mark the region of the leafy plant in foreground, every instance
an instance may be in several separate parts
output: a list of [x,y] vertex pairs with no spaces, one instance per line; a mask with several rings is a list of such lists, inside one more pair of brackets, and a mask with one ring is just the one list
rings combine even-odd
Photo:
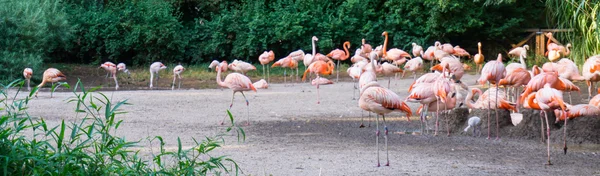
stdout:
[[[237,133],[239,142],[245,140],[245,133],[242,129],[233,125],[220,134],[201,141],[194,140],[195,146],[189,149],[184,149],[179,138],[177,152],[165,151],[165,144],[160,136],[154,137],[160,141],[160,152],[153,156],[152,162],[144,160],[139,156],[140,151],[135,151],[131,148],[138,146],[138,142],[127,141],[121,137],[114,134],[123,121],[114,117],[125,112],[119,109],[124,105],[128,105],[126,100],[113,103],[105,94],[93,92],[96,88],[86,91],[82,83],[78,80],[73,92],[75,96],[68,101],[76,103],[77,120],[73,122],[61,121],[60,125],[53,127],[49,126],[43,118],[38,120],[27,114],[27,105],[32,96],[33,92],[21,99],[17,99],[17,95],[11,98],[7,92],[12,87],[22,85],[24,81],[14,81],[0,89],[1,116],[0,121],[0,174],[5,175],[109,175],[117,173],[121,175],[200,175],[228,173],[234,170],[236,175],[240,172],[240,168],[234,160],[225,156],[213,156],[209,154],[212,150],[219,148],[224,140],[223,136],[235,129]],[[229,163],[233,164],[233,168],[224,167]],[[231,123],[234,119],[229,112]],[[84,117],[78,117],[81,113]],[[80,92],[75,92],[79,88]]]

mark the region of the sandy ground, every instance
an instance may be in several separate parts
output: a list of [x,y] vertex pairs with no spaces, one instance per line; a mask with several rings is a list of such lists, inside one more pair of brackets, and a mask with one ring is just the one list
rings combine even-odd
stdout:
[[[563,154],[561,145],[554,143],[551,149],[553,165],[546,167],[546,145],[538,140],[504,137],[499,140],[486,140],[486,131],[479,137],[458,133],[456,128],[449,137],[445,135],[434,136],[430,134],[418,135],[409,132],[419,131],[418,117],[413,117],[411,122],[406,121],[404,114],[393,113],[386,117],[389,132],[389,148],[390,166],[376,167],[375,129],[374,124],[366,128],[358,128],[362,114],[357,101],[352,99],[353,82],[342,82],[337,84],[321,86],[321,104],[316,104],[316,88],[305,83],[292,85],[272,84],[269,89],[259,89],[257,93],[245,93],[249,101],[250,126],[243,127],[247,135],[246,142],[237,142],[233,135],[226,137],[225,145],[214,153],[227,155],[237,161],[246,175],[427,175],[600,175],[600,147],[596,144],[571,145],[568,155]],[[124,121],[117,133],[131,140],[141,140],[141,144],[145,152],[150,152],[147,146],[157,146],[156,140],[152,145],[147,141],[148,137],[161,136],[165,139],[170,150],[175,150],[177,137],[181,137],[184,146],[192,146],[192,138],[200,139],[214,134],[225,127],[218,124],[225,116],[231,100],[232,91],[227,89],[189,89],[185,90],[102,91],[114,101],[127,100],[131,105],[121,108],[128,113],[117,116]],[[56,92],[52,99],[46,87],[40,93],[40,97],[30,102],[29,115],[36,117],[41,117],[51,124],[59,124],[61,120],[76,121],[82,117],[74,114],[75,104],[65,101],[74,94],[67,92]],[[234,104],[231,110],[240,126],[246,122],[246,108],[243,97],[238,93],[235,97]],[[407,97],[407,89],[413,79],[392,80],[392,89],[402,97]],[[472,75],[467,75],[462,79],[466,83],[473,84],[477,78]],[[385,165],[385,154],[383,146],[383,137],[380,137],[381,161]],[[415,112],[419,104],[409,103]],[[381,78],[380,83],[387,86],[387,79]],[[445,130],[445,123],[441,123],[440,130]],[[530,132],[538,134],[539,130]]]

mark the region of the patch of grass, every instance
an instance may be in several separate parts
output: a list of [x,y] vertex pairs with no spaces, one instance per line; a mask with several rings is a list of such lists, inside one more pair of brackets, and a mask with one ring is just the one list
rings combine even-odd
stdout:
[[117,118],[118,114],[127,113],[120,108],[129,105],[126,100],[113,103],[105,94],[93,92],[99,87],[87,90],[79,80],[73,90],[74,97],[67,101],[76,104],[77,121],[71,122],[62,121],[60,125],[54,127],[50,126],[42,119],[37,120],[29,116],[27,112],[29,102],[35,89],[23,99],[16,99],[16,95],[12,97],[6,92],[9,88],[19,87],[15,93],[19,94],[24,81],[14,81],[0,89],[0,110],[4,112],[0,118],[0,169],[4,175],[115,175],[169,175],[219,175],[223,173],[238,174],[242,171],[234,160],[225,156],[212,156],[212,151],[220,147],[224,140],[223,136],[231,132],[237,132],[238,141],[245,141],[245,133],[242,129],[234,125],[234,117],[227,111],[232,125],[217,135],[200,140],[194,140],[195,144],[192,148],[182,148],[181,139],[177,139],[177,151],[167,151],[162,137],[158,136],[151,138],[160,142],[160,151],[152,154],[152,161],[143,160],[139,155],[140,151],[134,150],[139,144],[135,141],[128,141],[121,137],[114,135],[123,121]]

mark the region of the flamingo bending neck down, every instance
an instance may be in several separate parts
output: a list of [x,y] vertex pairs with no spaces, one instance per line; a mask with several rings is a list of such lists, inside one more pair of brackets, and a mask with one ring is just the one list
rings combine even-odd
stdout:
[[173,72],[174,73],[173,77],[172,90],[174,90],[175,82],[177,78],[179,80],[178,89],[180,89],[181,85],[181,79],[182,81],[181,73],[186,69],[181,65],[176,65],[178,66],[174,67]]
[[[38,87],[35,93],[35,97],[37,97],[39,89],[45,85],[47,83],[52,83],[52,87],[54,88],[54,83],[59,81],[66,80],[66,76],[61,72],[57,69],[53,68],[48,68],[48,69],[44,71],[43,76],[42,82],[36,87]],[[51,99],[53,96],[53,90],[51,90]]]
[[168,68],[165,65],[160,62],[154,62],[150,67],[150,83],[149,87],[152,88],[153,88],[153,78],[155,73],[157,77],[156,83],[157,82],[158,85],[158,82],[160,77],[159,75],[159,71]]
[[33,70],[30,68],[25,68],[23,74],[23,75],[26,80],[27,85],[27,89],[28,91],[32,90],[30,88],[30,80],[33,74]]

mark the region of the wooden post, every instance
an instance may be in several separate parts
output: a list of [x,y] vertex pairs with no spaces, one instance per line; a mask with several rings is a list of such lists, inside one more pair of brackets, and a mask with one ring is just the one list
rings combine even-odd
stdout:
[[543,58],[545,51],[545,35],[544,37],[543,33],[538,33],[536,36],[536,48],[535,52],[536,56],[542,56]]

